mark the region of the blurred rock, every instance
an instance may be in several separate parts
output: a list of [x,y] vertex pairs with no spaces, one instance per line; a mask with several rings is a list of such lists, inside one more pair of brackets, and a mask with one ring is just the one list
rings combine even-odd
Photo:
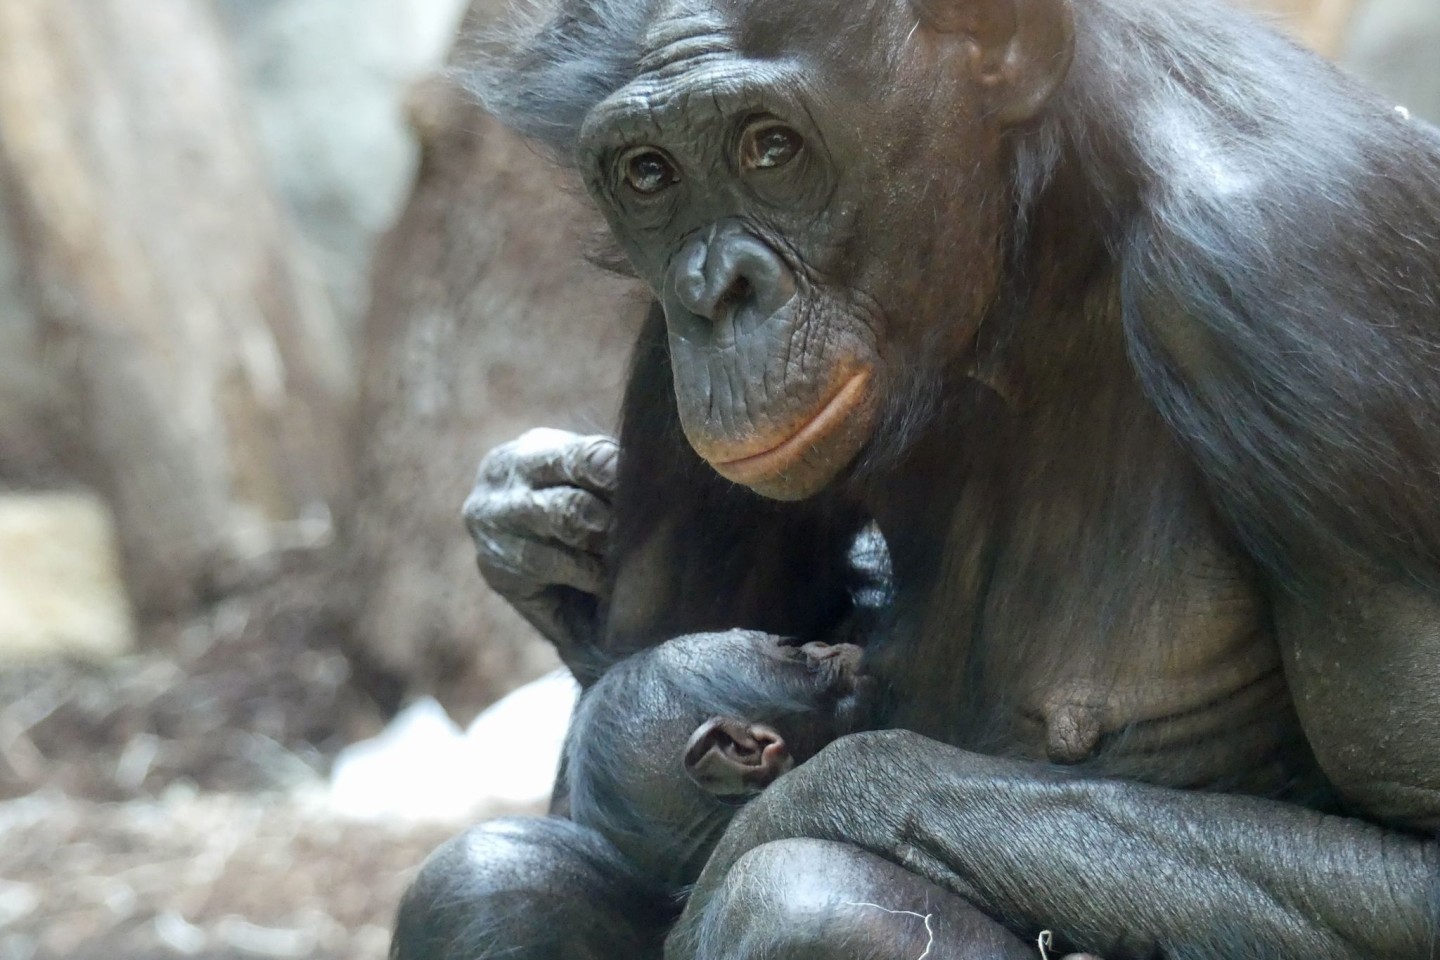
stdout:
[[177,789],[155,803],[95,804],[48,793],[0,805],[0,958],[34,960],[157,960],[187,956],[210,960],[304,957],[308,960],[383,960],[398,899],[423,857],[454,828],[345,822],[309,800],[195,795]]
[[38,322],[26,297],[22,295],[20,266],[7,220],[7,198],[0,187],[0,484],[33,484],[56,472],[51,430],[57,404],[56,384],[44,360]]
[[497,805],[542,806],[548,801],[558,769],[565,735],[579,688],[567,671],[560,670],[520,688],[483,711],[463,733],[436,700],[425,697],[402,711],[379,737],[346,747],[336,756],[331,776],[328,802],[337,813],[355,818],[459,823]]
[[66,655],[100,659],[123,655],[134,643],[131,612],[120,572],[118,551],[110,511],[95,497],[77,493],[0,493],[0,664],[39,657]]
[[1340,61],[1382,93],[1419,116],[1440,124],[1440,4],[1433,0],[1368,0],[1359,7]]
[[466,4],[459,0],[216,0],[251,90],[253,113],[272,179],[296,214],[302,231],[317,250],[326,277],[345,320],[358,321],[366,296],[365,274],[375,237],[393,222],[408,192],[417,160],[417,147],[404,119],[402,104],[412,84],[442,65]]

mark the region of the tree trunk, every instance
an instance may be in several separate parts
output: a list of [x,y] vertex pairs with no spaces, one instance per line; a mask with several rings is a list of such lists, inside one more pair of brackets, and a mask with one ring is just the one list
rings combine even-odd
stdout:
[[48,360],[70,403],[72,467],[107,496],[117,515],[128,580],[143,613],[181,614],[233,576],[245,576],[277,549],[319,533],[344,491],[343,405],[348,392],[346,359],[327,302],[271,196],[248,132],[237,85],[208,5],[190,0],[0,0],[0,178],[16,215],[17,244]]
[[[448,85],[437,81],[417,88],[410,112],[423,146],[418,183],[402,219],[382,243],[373,271],[373,301],[364,332],[359,433],[360,459],[352,582],[362,591],[355,634],[362,655],[406,687],[435,693],[460,716],[471,712],[555,662],[533,631],[482,585],[458,514],[480,456],[488,448],[538,424],[610,431],[631,339],[644,305],[632,286],[583,262],[576,223],[585,221],[582,206],[547,163]],[[471,25],[499,4],[479,0],[466,21]]]

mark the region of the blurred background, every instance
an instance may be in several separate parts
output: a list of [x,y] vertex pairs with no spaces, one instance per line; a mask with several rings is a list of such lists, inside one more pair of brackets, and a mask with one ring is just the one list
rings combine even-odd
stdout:
[[[493,0],[0,0],[0,960],[253,957],[382,958],[397,896],[426,851],[469,819],[539,806],[572,688],[553,677],[495,706],[499,698],[555,668],[548,650],[481,585],[457,514],[481,453],[533,424],[610,431],[641,294],[585,265],[579,254],[597,223],[537,155],[478,113],[447,79],[474,31],[505,6]],[[1422,117],[1440,120],[1440,5],[1433,0],[1254,0],[1292,31]]]

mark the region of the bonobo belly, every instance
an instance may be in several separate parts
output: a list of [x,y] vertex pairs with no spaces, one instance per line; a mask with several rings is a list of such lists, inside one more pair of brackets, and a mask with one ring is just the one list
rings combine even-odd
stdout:
[[1131,778],[1164,785],[1316,799],[1319,777],[1286,688],[1278,646],[1269,630],[1261,596],[1246,564],[1219,546],[1208,530],[1194,523],[1139,542],[1116,561],[1113,538],[1096,545],[1088,563],[1086,538],[1011,538],[942,563],[921,597],[902,597],[896,635],[876,651],[876,668],[893,682],[897,706],[895,724],[979,752],[1028,758],[1077,767],[1089,775]]

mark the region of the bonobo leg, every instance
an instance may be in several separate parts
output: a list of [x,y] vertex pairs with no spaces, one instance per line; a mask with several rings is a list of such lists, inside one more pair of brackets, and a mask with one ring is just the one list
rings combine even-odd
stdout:
[[703,917],[690,917],[665,946],[668,960],[902,960],[953,958],[957,960],[1036,960],[1040,953],[952,893],[888,861],[845,844],[804,839],[773,842],[749,851],[736,863],[715,897],[707,902]]
[[664,933],[674,918],[673,904],[644,883],[601,836],[560,818],[515,818],[493,821],[474,828],[444,844],[428,859],[402,901],[391,949],[391,960],[485,960],[492,957],[508,960],[648,960],[660,957]]

